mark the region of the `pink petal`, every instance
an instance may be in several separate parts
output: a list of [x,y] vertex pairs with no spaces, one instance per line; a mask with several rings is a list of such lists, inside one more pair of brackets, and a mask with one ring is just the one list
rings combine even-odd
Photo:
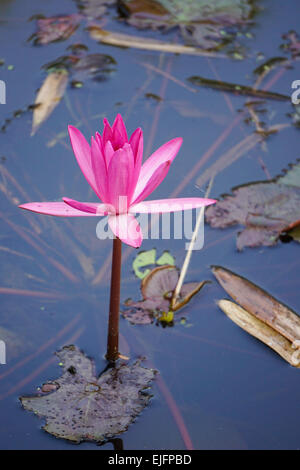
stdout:
[[115,129],[114,129],[112,138],[111,143],[115,151],[123,147],[123,146],[126,142],[121,134],[117,128]]
[[103,141],[103,144],[105,148],[105,146],[107,141],[111,141],[112,139],[112,130],[110,125],[107,119],[105,117],[103,120],[104,128],[102,137]]
[[[168,161],[163,163],[156,169],[147,182],[143,190],[139,195],[133,202],[131,205],[134,205],[142,201],[152,193],[161,183],[166,176],[169,170],[171,163],[172,162]],[[135,189],[134,195],[136,194],[136,190]],[[135,197],[133,196],[132,200]]]
[[[123,148],[116,151],[111,159],[111,161],[108,170],[108,201],[116,208],[117,212],[127,210],[128,205],[129,205],[132,192],[132,188],[131,184],[134,167],[134,159],[130,144],[125,144]],[[118,207],[121,202],[122,208]],[[124,200],[126,197],[125,206],[124,204]],[[123,201],[120,200],[121,197]]]
[[103,154],[104,154],[104,151],[103,140],[100,133],[98,132],[96,132],[95,137],[96,140],[99,146],[99,147]]
[[133,215],[129,214],[120,214],[122,215],[109,216],[108,221],[110,227],[115,236],[121,239],[125,243],[135,248],[140,247],[143,239],[142,232],[138,222]]
[[69,217],[80,216],[95,216],[99,214],[88,212],[84,212],[80,210],[75,209],[64,202],[35,202],[31,203],[24,204],[19,206],[19,208],[24,209],[42,214],[57,216],[65,216]]
[[100,196],[97,190],[97,186],[92,168],[91,159],[91,151],[90,147],[88,143],[80,131],[76,128],[72,126],[68,126],[69,134],[72,147],[76,158],[80,168],[85,177],[90,185],[99,198]]
[[112,207],[108,204],[102,204],[96,203],[82,202],[84,203],[69,198],[63,197],[63,201],[71,207],[78,210],[83,212],[87,212],[91,214],[102,216],[107,215],[111,213],[115,214],[114,208]]
[[137,128],[133,133],[130,138],[129,143],[131,146],[134,156],[136,162],[137,158],[142,160],[142,156],[139,152],[143,153],[143,133],[141,128]]
[[106,203],[107,197],[107,172],[106,163],[101,148],[96,140],[92,137],[91,144],[91,161],[98,192],[102,201]]
[[108,169],[110,162],[115,152],[115,151],[110,141],[107,141],[105,145],[104,152],[104,156],[106,163],[106,165],[107,169]]
[[135,191],[134,196],[135,200],[143,190],[153,174],[161,164],[168,161],[172,162],[176,156],[179,150],[183,140],[182,138],[176,138],[164,144],[149,157],[142,166],[139,179]]
[[173,199],[165,199],[145,201],[141,202],[130,207],[130,213],[158,213],[173,212],[192,209],[210,205],[215,203],[216,201],[212,199],[202,198],[177,198]]
[[119,113],[116,117],[112,127],[113,135],[113,137],[114,139],[117,135],[121,137],[121,145],[119,145],[119,148],[124,146],[123,145],[126,143],[128,143],[128,138],[127,134],[126,127],[123,120],[121,115]]

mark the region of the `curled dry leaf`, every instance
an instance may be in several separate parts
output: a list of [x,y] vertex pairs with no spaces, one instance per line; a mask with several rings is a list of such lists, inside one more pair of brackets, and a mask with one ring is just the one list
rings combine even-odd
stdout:
[[194,46],[187,46],[173,43],[169,43],[162,41],[144,37],[112,32],[104,30],[97,26],[94,25],[87,28],[92,38],[104,44],[126,48],[130,47],[145,50],[157,51],[178,54],[196,55],[210,57],[226,57],[219,54],[218,55],[211,52],[204,51]]
[[273,349],[293,366],[300,366],[300,318],[296,313],[273,297],[262,289],[248,280],[220,266],[214,266],[212,269],[214,275],[225,290],[239,305],[229,301],[221,300],[218,304],[223,311],[238,325]]
[[32,130],[31,135],[33,136],[42,123],[49,117],[55,108],[59,103],[63,96],[68,82],[68,72],[65,70],[60,70],[60,71],[49,73],[46,78],[36,97],[34,105]]
[[284,175],[271,180],[251,183],[237,187],[232,190],[233,195],[227,195],[221,200],[214,205],[208,208],[206,212],[206,220],[213,228],[223,228],[238,224],[244,225],[245,229],[237,235],[237,248],[241,251],[244,247],[269,246],[276,244],[281,234],[290,230],[300,224],[300,162],[290,168]]
[[94,363],[77,348],[72,346],[66,346],[56,353],[62,365],[63,373],[54,383],[55,387],[49,387],[45,389],[51,393],[19,398],[25,410],[34,412],[38,416],[46,419],[46,424],[43,429],[54,436],[75,442],[88,441],[102,442],[127,430],[129,426],[141,412],[150,400],[149,387],[156,374],[155,370],[142,367],[140,359],[130,366],[124,363],[109,369],[97,377],[94,370]]
[[[142,279],[141,285],[141,289],[143,300],[135,303],[131,300],[127,300],[125,304],[128,308],[122,312],[123,316],[129,321],[134,324],[149,324],[153,322],[155,318],[162,321],[166,321],[166,314],[171,311],[177,311],[187,304],[190,300],[203,286],[207,281],[199,282],[192,282],[183,284],[179,298],[176,303],[175,307],[171,308],[171,300],[179,278],[179,272],[177,268],[169,265],[160,266],[152,270],[146,277]],[[171,323],[173,320],[173,315],[167,317]]]

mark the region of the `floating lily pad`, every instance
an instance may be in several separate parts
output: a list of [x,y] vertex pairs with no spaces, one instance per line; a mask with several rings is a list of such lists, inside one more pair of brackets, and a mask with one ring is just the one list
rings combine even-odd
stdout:
[[[144,251],[140,252],[135,258],[132,265],[135,275],[140,279],[145,278],[150,272],[149,266],[158,265],[162,266],[163,265],[175,265],[175,259],[168,251],[164,251],[162,255],[156,260],[156,249],[150,249],[152,250]],[[148,267],[142,271],[141,268],[146,268],[144,267]]]
[[119,10],[126,18],[127,22],[139,28],[167,28],[179,26],[185,41],[193,45],[197,45],[207,49],[213,49],[218,48],[232,39],[235,35],[239,26],[246,24],[254,13],[253,3],[249,0],[188,0],[184,1],[178,0],[121,0],[119,3]]
[[169,312],[178,310],[188,303],[191,298],[202,288],[206,281],[200,282],[191,282],[183,284],[179,297],[177,300],[175,307],[171,308],[171,300],[179,278],[179,272],[177,268],[169,265],[165,265],[154,269],[142,280],[141,289],[143,300],[135,302],[130,299],[124,303],[128,308],[122,312],[123,316],[129,321],[134,324],[150,324],[156,319],[163,322],[168,318],[173,323],[173,315],[166,317]]
[[225,228],[234,225],[240,224],[245,226],[244,230],[238,234],[237,241],[237,248],[241,251],[244,247],[269,246],[276,244],[281,233],[288,231],[300,224],[300,162],[290,168],[285,174],[271,181],[256,182],[233,188],[232,195],[226,195],[213,206],[209,207],[206,212],[206,220],[213,228]]
[[34,412],[38,416],[46,419],[46,424],[43,429],[54,436],[75,442],[88,441],[102,442],[125,431],[150,401],[149,387],[156,374],[155,370],[142,367],[140,359],[131,365],[121,364],[102,373],[98,378],[95,373],[93,361],[85,356],[76,346],[66,346],[56,353],[62,366],[63,375],[52,383],[55,387],[50,387],[51,382],[47,383],[46,390],[55,390],[49,393],[44,393],[29,397],[24,396],[19,399],[26,410]]

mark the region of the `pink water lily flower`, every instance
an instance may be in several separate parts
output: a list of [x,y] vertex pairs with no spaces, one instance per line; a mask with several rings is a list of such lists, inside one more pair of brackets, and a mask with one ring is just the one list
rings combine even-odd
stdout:
[[171,164],[177,154],[182,143],[182,138],[176,138],[164,144],[149,157],[142,166],[143,150],[143,133],[140,128],[136,129],[128,140],[126,129],[122,117],[118,114],[112,126],[104,118],[104,128],[102,136],[97,132],[90,145],[79,130],[69,125],[69,134],[74,153],[81,170],[92,188],[102,203],[82,202],[64,197],[62,202],[34,202],[21,205],[20,208],[43,214],[58,216],[101,216],[108,215],[108,223],[113,233],[125,243],[134,247],[139,247],[142,242],[142,232],[134,213],[153,213],[172,212],[180,210],[196,208],[215,203],[213,199],[193,198],[186,198],[145,201],[148,196],[157,188],[167,175]]

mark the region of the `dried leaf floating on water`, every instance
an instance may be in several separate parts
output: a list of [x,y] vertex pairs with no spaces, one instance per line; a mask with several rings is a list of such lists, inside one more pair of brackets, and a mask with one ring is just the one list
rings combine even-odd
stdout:
[[211,52],[204,51],[196,47],[164,42],[165,41],[156,40],[144,37],[129,35],[121,33],[117,33],[104,30],[97,26],[89,26],[88,30],[92,38],[104,44],[127,48],[133,47],[138,49],[173,53],[178,54],[183,54],[213,57],[226,57],[219,54],[215,54]]
[[300,357],[298,349],[300,345],[300,317],[293,311],[255,284],[223,267],[217,266],[213,266],[212,271],[215,276],[224,289],[239,305],[226,301],[221,301],[220,307],[228,316],[240,326],[272,348],[288,361],[292,365],[296,366],[300,365]]
[[226,82],[219,80],[214,80],[199,76],[193,76],[189,78],[188,77],[188,81],[195,85],[200,86],[207,87],[218,90],[233,93],[238,95],[259,97],[265,99],[270,99],[282,101],[289,101],[290,97],[282,94],[260,90],[247,86]]
[[52,42],[61,41],[66,39],[70,37],[76,30],[79,24],[80,20],[80,16],[76,14],[65,16],[56,16],[48,18],[39,18],[37,21],[37,32],[31,37],[36,45],[44,45],[48,44]]
[[[178,268],[168,265],[156,267],[143,278],[141,283],[142,301],[135,302],[131,300],[127,300],[125,304],[128,308],[122,312],[123,316],[129,321],[134,324],[151,324],[156,317],[160,321],[166,321],[166,316],[170,311],[175,312],[187,304],[196,293],[198,293],[207,281],[200,282],[191,282],[183,284],[179,297],[174,307],[171,309],[171,300],[179,278]],[[170,321],[174,320],[172,315],[171,320]]]
[[206,220],[213,228],[223,228],[238,224],[244,225],[245,229],[237,235],[237,248],[241,251],[244,247],[269,246],[276,244],[281,234],[290,230],[300,224],[300,162],[290,168],[284,175],[271,180],[251,183],[237,187],[232,189],[232,195],[227,195],[206,211]]
[[219,300],[218,305],[221,309],[232,321],[275,351],[292,366],[299,367],[300,365],[299,351],[297,347],[293,347],[291,342],[279,333],[249,313],[244,309],[238,305],[227,300]]
[[[109,369],[98,377],[95,374],[93,361],[86,356],[75,346],[66,346],[56,353],[62,366],[63,373],[54,383],[54,391],[47,394],[19,398],[25,410],[34,412],[38,416],[46,419],[46,424],[43,429],[56,437],[66,439],[78,443],[82,441],[89,441],[102,442],[125,431],[150,401],[149,387],[156,374],[156,370],[144,368],[139,360],[132,365],[122,364]],[[50,389],[51,382],[47,382],[47,389]]]
[[68,81],[68,72],[65,70],[61,70],[61,71],[50,73],[46,78],[36,97],[35,101],[35,105],[33,113],[33,119],[32,130],[31,135],[33,136],[42,123],[49,117],[55,108],[61,100],[64,94]]

